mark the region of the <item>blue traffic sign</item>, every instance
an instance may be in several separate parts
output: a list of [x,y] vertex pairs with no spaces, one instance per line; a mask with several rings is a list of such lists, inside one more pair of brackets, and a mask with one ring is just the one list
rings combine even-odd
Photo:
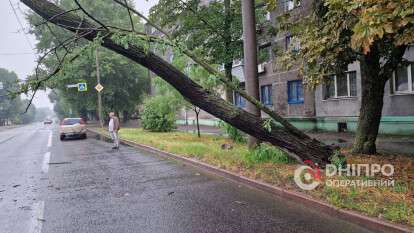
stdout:
[[83,92],[87,91],[87,84],[85,83],[78,83],[78,90],[79,92]]

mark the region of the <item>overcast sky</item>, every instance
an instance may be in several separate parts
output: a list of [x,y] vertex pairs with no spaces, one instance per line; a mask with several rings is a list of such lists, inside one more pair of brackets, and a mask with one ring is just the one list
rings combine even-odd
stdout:
[[[37,56],[34,49],[36,42],[33,36],[27,34],[28,26],[24,17],[23,13],[29,9],[17,0],[0,0],[0,68],[4,68],[13,71],[18,75],[19,79],[26,79],[27,76],[32,73],[36,65],[36,60]],[[150,8],[152,6],[158,2],[158,0],[135,0],[137,10],[147,15]],[[45,92],[41,91],[36,96],[34,103],[36,107],[52,107],[52,106]],[[16,16],[13,11],[14,7]],[[10,4],[11,1],[12,7]],[[20,20],[21,26],[19,23]]]

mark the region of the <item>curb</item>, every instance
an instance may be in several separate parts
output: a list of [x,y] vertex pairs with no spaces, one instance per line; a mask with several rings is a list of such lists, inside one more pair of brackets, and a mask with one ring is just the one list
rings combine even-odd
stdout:
[[[157,154],[158,155],[172,159],[178,160],[188,165],[205,170],[209,172],[258,189],[302,204],[310,208],[314,208],[331,216],[334,216],[338,218],[364,227],[375,232],[381,232],[386,233],[390,232],[395,233],[412,233],[414,231],[404,226],[393,223],[377,218],[366,216],[350,210],[340,209],[334,206],[318,200],[316,200],[309,196],[304,194],[287,190],[259,181],[245,177],[240,175],[208,164],[194,159],[188,158],[171,153],[149,146],[141,144],[128,140],[120,139],[121,144],[129,146]],[[93,130],[89,129],[87,130],[98,137],[96,139],[108,141],[112,139],[108,136]]]

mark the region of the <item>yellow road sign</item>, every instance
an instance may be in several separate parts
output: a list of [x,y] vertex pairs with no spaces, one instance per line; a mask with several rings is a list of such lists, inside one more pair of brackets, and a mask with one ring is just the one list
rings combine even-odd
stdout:
[[95,87],[95,89],[99,92],[101,92],[104,88],[101,84],[97,84]]

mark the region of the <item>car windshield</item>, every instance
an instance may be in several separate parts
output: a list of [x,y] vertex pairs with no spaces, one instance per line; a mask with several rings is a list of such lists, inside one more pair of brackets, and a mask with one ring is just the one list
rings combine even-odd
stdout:
[[81,123],[81,119],[75,118],[71,119],[66,119],[63,121],[63,125],[73,125],[79,123]]

